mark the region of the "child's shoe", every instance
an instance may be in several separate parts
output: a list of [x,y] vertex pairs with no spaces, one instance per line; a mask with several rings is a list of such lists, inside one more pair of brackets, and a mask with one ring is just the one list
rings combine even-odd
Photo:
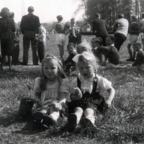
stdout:
[[96,127],[88,118],[82,118],[80,122],[80,123],[83,128],[93,127],[97,128]]
[[66,126],[68,126],[67,130],[69,131],[67,132],[73,132],[75,129],[77,125],[77,116],[74,114],[69,114],[68,119],[68,125]]
[[47,126],[50,127],[48,126],[52,126],[56,124],[56,122],[52,117],[48,115],[44,115],[43,118],[43,122],[42,123]]
[[42,123],[43,119],[43,113],[41,112],[36,112],[32,114],[33,120],[35,123]]

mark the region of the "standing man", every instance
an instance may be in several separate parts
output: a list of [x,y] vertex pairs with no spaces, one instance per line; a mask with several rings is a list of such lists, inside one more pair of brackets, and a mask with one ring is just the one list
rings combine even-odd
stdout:
[[118,18],[115,22],[113,30],[114,31],[115,41],[115,46],[117,49],[119,51],[122,44],[123,44],[127,37],[129,24],[128,20],[125,19],[123,14],[119,14],[118,16],[117,14],[117,18]]
[[95,34],[96,32],[96,37],[100,37],[102,40],[103,47],[104,46],[106,46],[106,37],[108,36],[107,27],[107,26],[104,20],[100,19],[100,15],[101,14],[97,13],[94,15],[95,19],[92,23],[92,30]]
[[37,54],[36,43],[35,34],[38,33],[38,28],[40,25],[39,17],[34,15],[33,12],[34,12],[34,8],[32,6],[28,7],[28,13],[27,15],[23,16],[21,22],[20,26],[23,36],[23,65],[27,65],[28,61],[28,52],[30,44],[31,41],[32,50],[33,58],[33,65],[38,65],[38,58]]

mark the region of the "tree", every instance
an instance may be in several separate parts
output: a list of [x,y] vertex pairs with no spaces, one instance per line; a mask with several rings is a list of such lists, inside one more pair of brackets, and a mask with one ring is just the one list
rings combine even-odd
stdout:
[[130,20],[131,11],[133,0],[82,0],[83,4],[82,2],[81,7],[83,6],[85,9],[85,13],[86,17],[89,22],[93,20],[93,15],[96,13],[100,13],[102,18],[103,19],[105,20],[110,24],[108,25],[112,25],[114,22],[117,16],[117,14],[122,13],[123,13],[128,20]]

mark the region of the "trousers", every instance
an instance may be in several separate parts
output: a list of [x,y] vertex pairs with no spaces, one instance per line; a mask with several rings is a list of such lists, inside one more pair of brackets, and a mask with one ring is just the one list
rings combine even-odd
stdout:
[[24,33],[23,42],[23,64],[26,65],[27,65],[28,61],[28,49],[29,51],[30,44],[31,42],[32,51],[33,61],[33,65],[38,65],[38,59],[37,50],[36,43],[35,34],[37,34],[33,31],[27,31]]

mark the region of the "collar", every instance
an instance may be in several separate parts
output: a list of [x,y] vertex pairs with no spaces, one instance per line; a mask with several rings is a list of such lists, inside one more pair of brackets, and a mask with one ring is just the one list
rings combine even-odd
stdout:
[[113,46],[114,46],[114,44],[110,45]]
[[89,82],[87,81],[92,82],[93,82],[94,78],[97,76],[94,72],[93,75],[88,79],[84,79],[84,77],[79,74],[78,76],[81,82]]

